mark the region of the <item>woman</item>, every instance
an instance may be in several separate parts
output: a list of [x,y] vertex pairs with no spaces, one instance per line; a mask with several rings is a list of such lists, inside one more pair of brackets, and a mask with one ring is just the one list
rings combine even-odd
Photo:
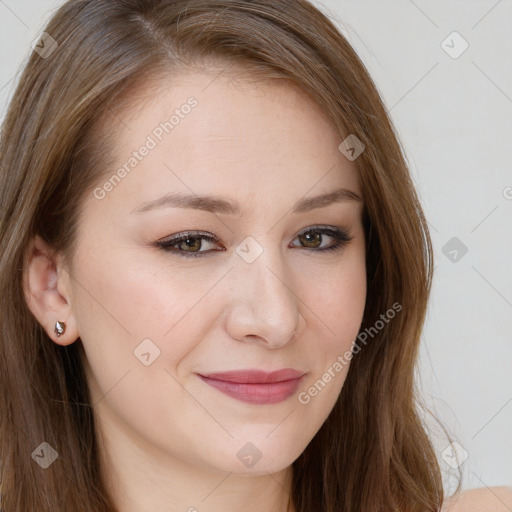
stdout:
[[29,61],[9,108],[1,136],[2,346],[2,510],[166,511],[440,511],[473,510],[475,492],[482,499],[478,510],[496,510],[511,500],[507,488],[473,491],[445,501],[437,458],[420,419],[413,374],[431,282],[432,252],[427,226],[394,131],[373,83],[351,47],[326,17],[306,1],[226,0],[76,0],[65,3],[53,17]]

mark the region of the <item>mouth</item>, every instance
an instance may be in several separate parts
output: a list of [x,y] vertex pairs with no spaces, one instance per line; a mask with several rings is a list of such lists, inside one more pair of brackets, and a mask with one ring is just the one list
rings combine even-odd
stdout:
[[249,369],[245,370],[212,373],[203,375],[197,374],[206,384],[231,397],[242,401],[254,404],[272,404],[281,402],[289,398],[296,392],[305,373],[294,369],[285,369],[269,372]]

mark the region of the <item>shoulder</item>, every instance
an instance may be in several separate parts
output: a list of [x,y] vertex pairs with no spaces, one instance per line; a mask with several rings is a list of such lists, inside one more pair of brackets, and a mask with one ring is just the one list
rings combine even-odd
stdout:
[[512,487],[501,486],[499,487],[491,487],[472,489],[464,491],[457,495],[447,498],[444,503],[441,512],[508,512],[512,511]]

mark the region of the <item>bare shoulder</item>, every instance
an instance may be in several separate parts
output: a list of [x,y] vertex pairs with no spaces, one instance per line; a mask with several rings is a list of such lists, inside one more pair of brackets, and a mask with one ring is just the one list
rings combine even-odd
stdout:
[[472,489],[464,491],[457,495],[446,499],[443,505],[441,512],[512,512],[512,487],[502,486],[497,487],[491,487]]

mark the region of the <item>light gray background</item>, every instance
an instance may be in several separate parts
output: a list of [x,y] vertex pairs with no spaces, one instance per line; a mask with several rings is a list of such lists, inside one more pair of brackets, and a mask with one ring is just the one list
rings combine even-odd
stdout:
[[[512,153],[512,0],[324,0],[319,6],[338,19],[338,24],[369,69],[381,93],[402,140],[430,224],[435,254],[435,276],[432,296],[421,346],[418,380],[424,402],[448,428],[469,456],[461,466],[464,475],[463,488],[512,484],[512,271]],[[55,0],[0,0],[0,113],[2,117],[16,81],[16,75],[53,9],[63,2]],[[451,485],[452,470],[442,456],[447,444],[432,430],[447,486]],[[464,256],[459,250],[456,263],[442,252],[451,237],[457,237],[468,249]],[[457,58],[450,57],[441,45],[456,53],[461,47],[461,41],[448,36],[456,30],[470,46]]]

